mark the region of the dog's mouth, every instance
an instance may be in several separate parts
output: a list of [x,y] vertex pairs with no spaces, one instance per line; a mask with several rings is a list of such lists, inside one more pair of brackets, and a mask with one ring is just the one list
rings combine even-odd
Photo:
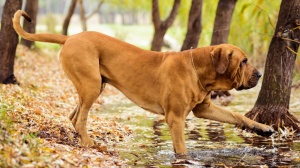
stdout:
[[249,80],[248,79],[247,85],[245,85],[243,84],[236,89],[236,90],[240,91],[238,90],[245,90],[250,89],[256,86],[257,85],[260,78],[262,76],[260,72],[256,71],[258,72],[253,73]]
[[255,86],[251,87],[242,85],[240,86],[235,90],[239,91],[242,90],[246,90],[254,87]]

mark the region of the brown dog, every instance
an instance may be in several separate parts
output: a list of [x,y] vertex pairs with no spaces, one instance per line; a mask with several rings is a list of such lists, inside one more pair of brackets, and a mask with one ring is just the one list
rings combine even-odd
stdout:
[[77,90],[79,97],[78,105],[69,117],[75,129],[81,137],[81,142],[83,146],[91,146],[95,143],[87,136],[86,123],[89,110],[95,100],[100,94],[104,87],[104,83],[109,83],[125,94],[127,97],[139,106],[154,113],[164,115],[166,121],[170,128],[174,149],[177,154],[187,154],[184,136],[184,128],[186,116],[192,111],[196,117],[210,119],[233,124],[253,130],[261,134],[270,135],[274,131],[271,127],[256,122],[247,118],[240,114],[229,111],[216,106],[210,101],[210,93],[214,90],[229,90],[233,88],[238,90],[251,88],[256,85],[261,75],[252,65],[247,62],[247,58],[244,52],[236,46],[225,44],[194,49],[181,52],[156,52],[143,50],[124,42],[100,33],[87,31],[71,36],[67,36],[51,34],[29,34],[22,29],[19,22],[21,15],[30,21],[30,17],[23,11],[19,10],[15,14],[13,21],[14,28],[19,35],[26,39],[34,41],[39,41],[63,44],[60,54],[60,58],[64,72],[73,83]]

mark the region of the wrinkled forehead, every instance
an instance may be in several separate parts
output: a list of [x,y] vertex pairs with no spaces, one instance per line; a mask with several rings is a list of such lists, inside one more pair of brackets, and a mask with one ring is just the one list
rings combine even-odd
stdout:
[[241,58],[242,59],[247,58],[247,56],[245,52],[241,49],[238,47],[231,45],[229,45],[230,47],[233,51],[233,55],[238,55],[240,59]]

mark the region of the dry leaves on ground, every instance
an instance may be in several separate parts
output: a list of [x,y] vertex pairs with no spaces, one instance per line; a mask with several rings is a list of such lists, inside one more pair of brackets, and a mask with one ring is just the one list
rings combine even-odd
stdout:
[[[119,158],[117,153],[107,144],[116,143],[132,133],[127,127],[113,121],[107,121],[95,115],[90,115],[88,123],[89,132],[98,145],[94,148],[82,148],[79,144],[79,137],[68,118],[68,114],[76,107],[77,97],[76,91],[71,83],[64,75],[59,62],[56,56],[56,52],[44,50],[45,51],[31,51],[22,46],[18,46],[17,53],[17,58],[15,62],[15,76],[22,85],[0,85],[0,167],[43,167],[47,166],[52,167],[96,167],[115,166],[124,164]],[[96,103],[102,102],[98,100]]]

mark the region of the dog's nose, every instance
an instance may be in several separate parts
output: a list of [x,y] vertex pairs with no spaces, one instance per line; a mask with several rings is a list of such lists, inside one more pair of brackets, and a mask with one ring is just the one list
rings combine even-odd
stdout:
[[258,78],[259,78],[263,75],[259,72],[256,73],[258,74],[256,74]]

